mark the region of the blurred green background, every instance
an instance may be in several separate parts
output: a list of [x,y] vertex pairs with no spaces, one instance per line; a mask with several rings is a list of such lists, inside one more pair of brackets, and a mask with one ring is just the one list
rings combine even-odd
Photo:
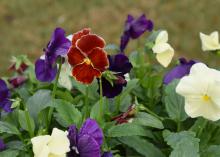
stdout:
[[[214,56],[201,51],[201,46],[199,36],[199,32],[209,33],[220,28],[219,8],[220,4],[220,0],[0,0],[0,76],[7,73],[6,69],[10,63],[9,62],[12,55],[27,54],[33,61],[42,54],[42,49],[47,43],[54,28],[58,26],[63,27],[66,31],[69,34],[77,31],[84,27],[91,27],[94,32],[100,35],[105,39],[107,43],[114,43],[119,44],[120,36],[123,30],[124,22],[128,13],[137,16],[145,12],[146,16],[155,22],[155,29],[166,29],[169,33],[169,41],[176,51],[176,57],[185,56],[188,58],[192,58],[207,62],[210,64],[217,65],[219,59]],[[134,42],[132,42],[131,47]]]

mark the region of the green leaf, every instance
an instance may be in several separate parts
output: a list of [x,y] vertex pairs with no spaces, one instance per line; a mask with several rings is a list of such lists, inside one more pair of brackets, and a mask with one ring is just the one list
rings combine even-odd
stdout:
[[25,150],[25,144],[23,142],[19,141],[13,141],[9,142],[6,144],[7,148],[11,149],[20,150]]
[[129,81],[128,81],[127,85],[124,89],[121,95],[121,101],[125,96],[126,98],[126,94],[127,96],[131,91],[137,87],[139,83],[139,79],[133,79]]
[[63,127],[67,127],[73,124],[78,125],[76,126],[80,126],[80,125],[82,121],[82,116],[79,110],[75,108],[76,107],[72,104],[63,100],[61,100],[57,99],[53,101],[53,105],[56,109],[57,113],[55,113],[56,120],[60,123],[59,124],[63,126]]
[[149,142],[148,141],[136,136],[132,136],[130,137],[123,137],[119,138],[119,141],[128,146],[132,148],[145,157],[165,157],[160,150],[151,143]]
[[154,128],[163,129],[164,127],[161,121],[157,118],[156,118],[153,116],[147,113],[142,112],[138,112],[140,113],[137,113],[135,118],[134,118],[132,122],[135,124],[146,126],[152,127]]
[[[18,113],[18,119],[21,126],[24,130],[29,131],[29,129],[27,123],[28,123],[26,118],[25,115],[25,111],[19,110]],[[35,124],[33,119],[34,118],[30,117],[29,112],[28,114],[30,121],[32,132],[34,132],[35,128]]]
[[172,133],[168,131],[164,131],[163,134],[164,138],[168,145],[170,145],[173,149],[173,150],[170,155],[170,157],[199,157],[199,141],[201,141],[197,138],[195,138],[195,133],[193,132],[188,131],[184,131],[177,133]]
[[27,106],[27,108],[31,116],[32,117],[33,117],[36,122],[37,120],[38,114],[44,109],[49,106],[50,105],[48,105],[51,100],[51,92],[48,90],[38,90],[33,96],[28,99],[26,104]]
[[19,151],[17,150],[7,149],[7,150],[0,152],[0,157],[17,157],[19,155]]
[[184,109],[184,98],[178,94],[176,92],[176,87],[179,81],[178,80],[174,80],[174,81],[170,83],[170,84],[165,87],[165,95],[166,93],[165,100],[165,106],[168,113],[169,117],[176,121],[184,121],[187,117],[187,116]]
[[211,147],[210,145],[206,151],[202,153],[201,157],[219,157],[220,155],[220,145],[211,145]]
[[9,123],[1,121],[0,122],[0,133],[5,133],[19,135],[20,133],[18,129],[13,125]]
[[[100,100],[96,102],[94,106],[93,104],[93,106],[90,113],[90,118],[98,120],[100,112],[99,109],[100,109],[99,105],[100,107]],[[106,98],[104,96],[103,100],[104,104],[103,102],[103,111],[104,111],[103,115],[105,115],[105,114],[108,110],[108,103]]]
[[113,126],[108,130],[108,134],[107,136],[111,137],[115,137],[132,136],[150,136],[148,130],[147,130],[141,126],[135,124],[129,123],[125,123],[127,124],[122,124]]

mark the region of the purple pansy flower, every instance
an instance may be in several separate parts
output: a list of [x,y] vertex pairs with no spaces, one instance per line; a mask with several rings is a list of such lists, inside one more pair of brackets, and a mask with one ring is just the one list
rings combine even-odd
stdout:
[[69,152],[67,156],[70,157],[101,157],[101,149],[100,149],[103,142],[103,133],[101,129],[98,125],[96,121],[91,119],[87,119],[82,126],[79,132],[78,131],[75,125],[71,125],[68,130],[68,137],[70,141],[70,147],[71,151]]
[[102,157],[113,157],[113,154],[110,152],[107,152],[103,153]]
[[129,61],[128,57],[122,53],[111,56],[108,56],[109,62],[109,70],[115,72],[116,74],[114,75],[118,78],[115,80],[113,80],[113,87],[112,85],[109,81],[102,77],[103,95],[104,96],[109,97],[107,98],[112,98],[118,95],[122,92],[124,86],[125,87],[127,85],[127,81],[125,79],[124,75],[127,73],[129,73],[132,67],[132,65]]
[[51,39],[47,45],[47,46],[45,49],[44,47],[45,57],[44,59],[38,59],[35,64],[35,73],[38,80],[44,82],[50,82],[54,80],[56,76],[57,70],[57,68],[56,61],[59,56],[63,56],[66,55],[71,45],[71,43],[65,36],[65,31],[61,28],[56,28],[53,33]]
[[163,79],[164,84],[168,84],[174,80],[175,79],[179,79],[185,76],[186,75],[188,75],[193,64],[197,63],[196,61],[192,60],[188,61],[184,58],[180,58],[179,60],[180,64],[174,68],[165,75],[164,80]]
[[121,41],[120,48],[121,52],[123,52],[127,45],[130,39],[136,39],[141,36],[144,32],[148,30],[148,31],[152,31],[153,27],[153,23],[152,21],[147,19],[145,15],[144,14],[139,17],[140,18],[134,19],[135,18],[131,15],[128,15],[127,19],[125,23],[125,26],[123,35],[121,37]]
[[12,103],[10,100],[11,96],[11,94],[7,86],[7,85],[4,80],[0,79],[0,108],[1,108],[6,112],[10,112],[12,111],[11,107]]
[[3,140],[1,138],[0,141],[0,151],[2,151],[6,149],[6,146]]

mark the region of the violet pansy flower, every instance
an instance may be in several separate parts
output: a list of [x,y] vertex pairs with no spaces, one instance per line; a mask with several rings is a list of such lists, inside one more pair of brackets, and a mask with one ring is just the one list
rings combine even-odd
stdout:
[[121,37],[121,41],[120,48],[121,52],[123,52],[127,45],[130,39],[136,39],[141,36],[144,32],[148,30],[148,31],[152,31],[153,27],[153,23],[152,21],[147,19],[145,15],[144,14],[139,17],[140,18],[135,19],[132,15],[128,15],[127,19],[125,23],[125,26],[123,34]]
[[175,79],[179,79],[185,76],[186,75],[188,75],[192,66],[193,65],[198,62],[195,61],[193,60],[188,61],[184,58],[180,58],[179,60],[180,64],[175,67],[165,75],[164,80],[163,79],[164,84],[168,84],[174,80]]
[[50,82],[54,80],[56,76],[57,70],[57,68],[56,61],[59,56],[63,56],[66,55],[71,45],[71,43],[65,36],[65,31],[61,28],[56,28],[53,33],[51,39],[47,45],[47,46],[45,49],[44,47],[45,57],[44,59],[41,58],[36,61],[35,66],[35,73],[38,80],[42,82]]
[[7,85],[4,80],[0,79],[0,108],[1,108],[6,112],[10,112],[12,111],[11,107],[12,103],[10,100],[11,96],[11,94],[7,86]]
[[71,151],[69,152],[67,156],[70,157],[79,157],[77,156],[84,157],[101,157],[101,146],[103,142],[103,133],[101,129],[98,125],[96,121],[91,119],[87,119],[84,123],[79,131],[77,129],[75,125],[71,125],[68,130],[68,137],[70,141],[70,147]]
[[0,141],[0,151],[2,151],[6,149],[6,146],[3,140],[1,138]]
[[102,156],[103,157],[113,157],[113,154],[110,152],[104,152]]
[[129,61],[128,57],[122,53],[111,56],[108,56],[109,62],[109,70],[114,72],[116,73],[115,75],[117,79],[115,80],[113,80],[113,87],[112,84],[110,82],[103,77],[102,77],[103,95],[104,96],[109,97],[107,98],[112,98],[118,95],[122,92],[124,86],[125,87],[127,85],[127,81],[125,79],[125,74],[129,73],[132,67],[132,65]]

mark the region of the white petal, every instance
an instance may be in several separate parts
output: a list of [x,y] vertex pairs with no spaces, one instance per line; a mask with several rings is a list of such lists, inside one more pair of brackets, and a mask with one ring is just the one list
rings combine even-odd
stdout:
[[210,120],[215,121],[220,119],[220,108],[216,107],[217,106],[210,101],[206,101],[208,102],[201,100],[203,99],[198,99],[186,98],[185,106],[185,110],[187,114],[188,115],[193,118],[201,116],[205,118]]
[[67,138],[68,133],[63,131],[56,128],[54,128],[52,132],[51,137],[52,138],[48,145],[50,149],[51,154],[57,155],[61,155],[65,154],[70,151],[69,147],[70,145],[68,137]]
[[160,32],[157,37],[155,41],[156,44],[163,43],[169,42],[168,41],[168,35],[167,31],[164,30]]
[[200,37],[202,44],[202,50],[205,51],[211,51],[220,49],[220,44],[218,38],[218,32],[214,32],[209,35],[205,35],[207,34],[200,33]]
[[71,34],[66,37],[69,41],[72,41],[73,35]]
[[35,157],[47,157],[49,153],[49,147],[47,145],[51,139],[52,138],[48,135],[44,135],[46,136],[38,136],[31,139],[31,140],[33,147],[33,151],[35,155]]
[[69,64],[68,63],[64,63],[62,67],[60,76],[58,82],[59,80],[59,84],[63,87],[69,90],[73,89],[72,88],[72,83],[70,77],[71,72],[71,68]]
[[170,50],[174,51],[172,47],[167,43],[161,43],[159,44],[155,44],[152,49],[154,53],[162,53],[168,50]]

